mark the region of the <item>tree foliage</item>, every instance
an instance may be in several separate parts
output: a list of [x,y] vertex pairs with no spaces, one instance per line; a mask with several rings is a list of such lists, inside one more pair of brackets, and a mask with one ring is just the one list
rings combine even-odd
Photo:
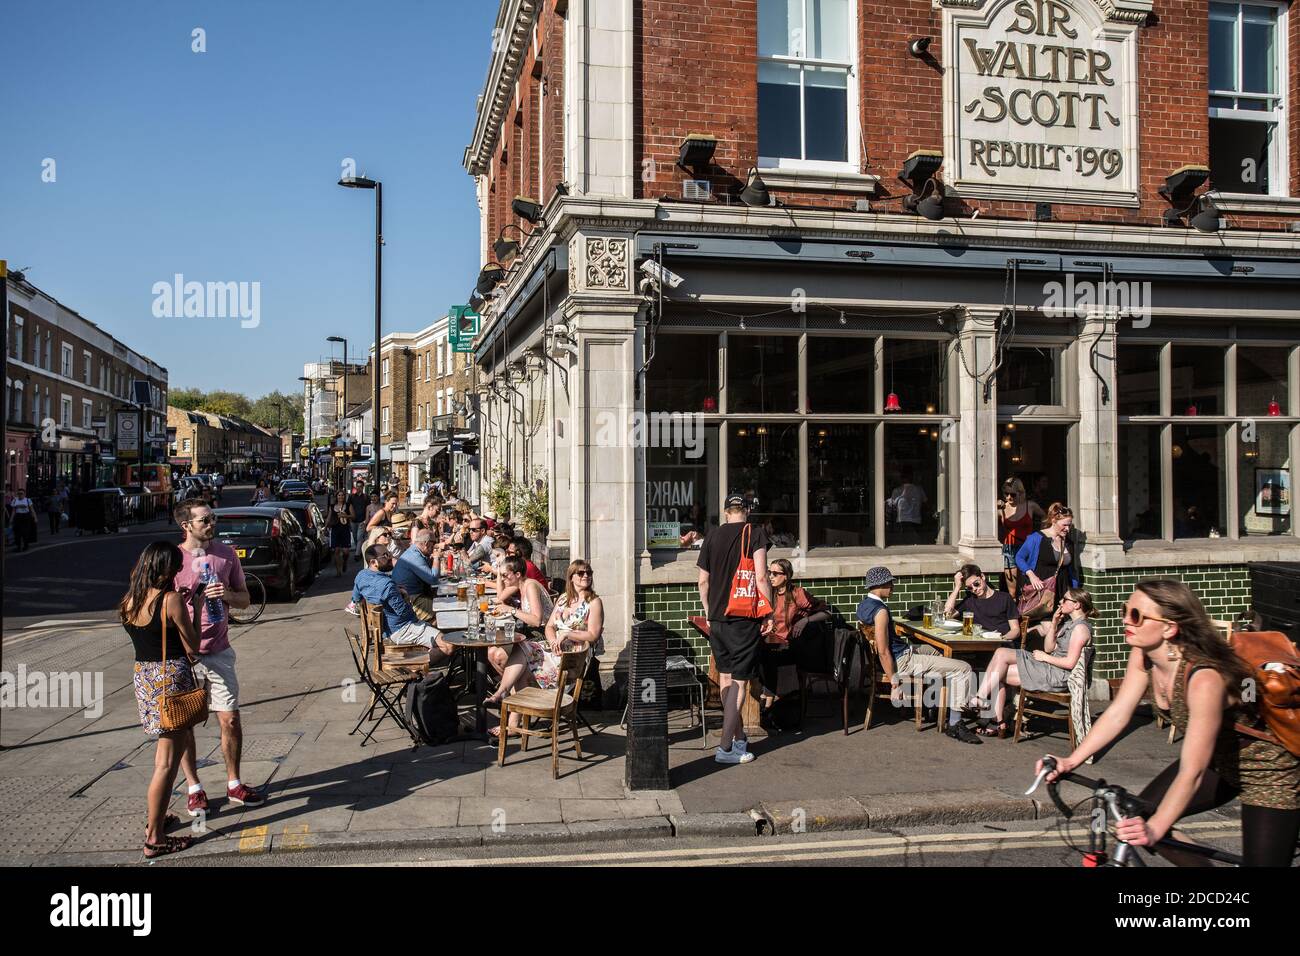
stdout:
[[292,392],[287,393],[275,390],[252,401],[244,394],[227,390],[217,390],[206,392],[196,388],[173,388],[168,395],[169,405],[189,411],[198,411],[241,418],[270,429],[285,427],[301,434],[305,428],[302,397]]

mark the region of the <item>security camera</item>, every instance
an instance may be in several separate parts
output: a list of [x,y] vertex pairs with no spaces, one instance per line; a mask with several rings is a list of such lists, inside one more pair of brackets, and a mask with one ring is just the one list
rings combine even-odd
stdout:
[[643,272],[661,284],[674,289],[680,286],[685,280],[680,276],[665,267],[661,266],[656,260],[647,259],[641,263],[639,270]]
[[652,276],[645,276],[640,281],[638,285],[638,290],[641,295],[648,298],[654,298],[661,288],[660,283]]
[[554,338],[568,338],[570,334],[570,331],[566,323],[558,323],[552,326],[551,333]]

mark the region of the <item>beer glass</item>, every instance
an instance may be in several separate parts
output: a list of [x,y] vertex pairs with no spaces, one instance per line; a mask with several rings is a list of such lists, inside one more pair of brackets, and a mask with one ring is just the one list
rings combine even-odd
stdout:
[[482,598],[485,594],[486,585],[484,581],[478,581],[475,586],[476,596]]
[[933,613],[930,607],[925,607],[923,610],[923,615],[922,624],[923,628],[930,629],[933,625]]
[[964,636],[972,636],[974,632],[974,625],[973,612],[963,612],[962,619],[962,632]]
[[456,596],[458,603],[468,603],[468,592],[467,583],[462,582],[457,585]]

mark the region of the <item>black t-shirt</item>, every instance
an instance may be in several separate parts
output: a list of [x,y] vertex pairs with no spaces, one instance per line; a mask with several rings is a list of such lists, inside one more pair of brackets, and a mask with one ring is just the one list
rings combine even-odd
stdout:
[[956,610],[958,614],[969,611],[973,613],[975,623],[983,630],[993,630],[1006,635],[1009,631],[1009,621],[1018,619],[1019,614],[1015,601],[1008,592],[996,591],[990,596],[983,599],[977,598],[973,595],[968,595],[957,605]]
[[352,511],[353,517],[353,521],[359,522],[364,520],[366,509],[369,503],[369,496],[363,493],[354,493],[348,496],[347,502]]
[[[741,533],[748,523],[737,522],[722,524],[710,530],[704,539],[696,566],[709,573],[708,620],[725,620],[732,579],[740,562],[740,549]],[[748,552],[751,557],[757,549],[769,547],[766,535],[760,526],[748,525],[750,529]],[[756,573],[765,574],[766,567],[756,567]]]

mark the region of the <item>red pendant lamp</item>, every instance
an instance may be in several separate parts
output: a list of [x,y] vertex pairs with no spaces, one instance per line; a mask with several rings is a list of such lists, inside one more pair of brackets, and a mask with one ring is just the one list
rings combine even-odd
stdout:
[[1273,397],[1268,404],[1267,413],[1270,417],[1276,417],[1282,415],[1281,404]]
[[885,413],[897,413],[902,411],[901,403],[898,395],[894,390],[894,385],[893,370],[891,366],[891,390],[886,399],[884,410]]

